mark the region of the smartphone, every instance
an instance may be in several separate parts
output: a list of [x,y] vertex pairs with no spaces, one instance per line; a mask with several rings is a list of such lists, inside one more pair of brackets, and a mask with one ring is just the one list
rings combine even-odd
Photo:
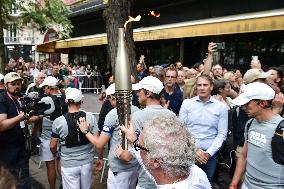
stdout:
[[225,42],[221,42],[223,43],[216,43],[216,48],[217,50],[221,50],[225,49]]
[[252,60],[257,61],[258,61],[258,56],[252,56]]
[[105,90],[105,85],[102,85],[102,90],[105,91],[106,89]]

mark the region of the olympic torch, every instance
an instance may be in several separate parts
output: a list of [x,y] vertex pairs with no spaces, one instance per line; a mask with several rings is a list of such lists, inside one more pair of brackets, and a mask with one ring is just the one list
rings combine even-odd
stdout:
[[[115,68],[115,88],[116,100],[119,125],[122,126],[128,127],[129,119],[130,121],[131,101],[131,90],[130,67],[127,49],[126,48],[124,37],[124,28],[119,28],[118,31],[118,44],[116,61]],[[127,138],[126,140],[125,134],[122,133],[122,147],[123,149],[127,149]]]

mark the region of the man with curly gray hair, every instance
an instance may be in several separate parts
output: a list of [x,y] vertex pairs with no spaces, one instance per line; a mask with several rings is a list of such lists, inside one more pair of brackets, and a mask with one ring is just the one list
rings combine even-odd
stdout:
[[[158,116],[144,123],[144,126],[138,140],[134,143],[134,147],[140,149],[140,153],[144,166],[154,178],[157,184],[157,188],[162,189],[172,188],[179,189],[185,189],[189,188],[200,189],[210,189],[211,187],[206,175],[199,167],[195,165],[196,151],[195,141],[192,135],[187,131],[185,126],[181,123],[177,117],[170,117]],[[127,137],[131,138],[135,137],[132,126],[128,129],[121,128],[125,132]]]

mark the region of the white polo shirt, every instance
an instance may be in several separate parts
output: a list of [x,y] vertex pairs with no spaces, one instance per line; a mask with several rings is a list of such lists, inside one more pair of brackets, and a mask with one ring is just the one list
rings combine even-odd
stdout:
[[176,183],[170,184],[161,185],[157,185],[157,189],[210,189],[212,188],[208,179],[204,171],[197,166],[195,165],[194,164],[191,168],[189,177],[186,179]]

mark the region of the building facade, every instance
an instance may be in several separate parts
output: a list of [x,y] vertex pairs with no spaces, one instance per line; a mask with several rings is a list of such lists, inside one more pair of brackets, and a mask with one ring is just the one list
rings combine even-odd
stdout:
[[[258,56],[262,63],[265,67],[274,66],[279,66],[284,64],[284,1],[278,0],[250,0],[246,1],[236,0],[227,1],[223,0],[217,0],[213,1],[205,0],[177,0],[176,1],[162,0],[157,1],[134,1],[134,13],[130,16],[142,15],[141,21],[133,23],[134,28],[134,39],[136,43],[137,58],[141,53],[145,55],[147,65],[168,64],[181,60],[186,66],[190,66],[206,57],[207,46],[210,41],[217,42],[225,42],[225,49],[219,51],[216,55],[215,61],[230,69],[235,68],[244,70],[248,68],[252,56]],[[88,64],[94,64],[100,67],[109,67],[110,63],[107,63],[106,48],[107,43],[105,31],[105,27],[102,15],[105,5],[103,1],[97,0],[90,0],[88,1],[77,1],[70,5],[72,11],[70,18],[74,26],[73,38],[65,40],[58,41],[52,45],[54,51],[69,51],[69,63]],[[161,14],[159,18],[146,15],[152,10]],[[43,45],[41,50],[52,50]]]
[[49,55],[46,55],[46,53],[37,52],[36,53],[35,48],[37,44],[42,44],[43,42],[43,36],[45,36],[35,29],[34,28],[31,24],[27,24],[26,26],[20,27],[19,27],[17,23],[18,23],[19,19],[21,19],[21,14],[19,10],[17,9],[13,9],[12,7],[10,14],[12,18],[7,24],[6,30],[5,28],[4,30],[5,60],[6,64],[8,62],[10,58],[17,59],[21,57],[27,62],[30,61],[37,61],[45,59]]

